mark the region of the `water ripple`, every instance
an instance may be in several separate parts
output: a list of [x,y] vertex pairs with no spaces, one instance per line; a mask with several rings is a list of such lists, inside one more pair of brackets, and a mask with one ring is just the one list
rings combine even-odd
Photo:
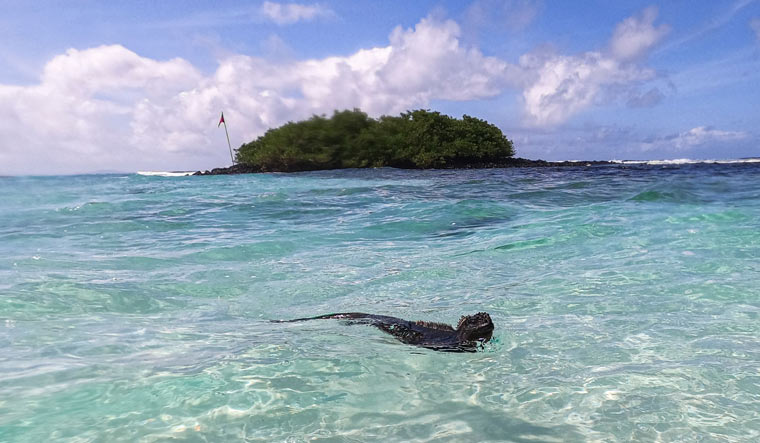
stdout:
[[[217,177],[96,176],[0,178],[0,418],[0,440],[9,441],[459,441],[753,441],[760,438],[760,304],[757,299],[760,247],[760,167],[756,165],[623,165],[613,168],[565,168],[451,171],[358,170]],[[477,354],[447,354],[409,347],[373,328],[334,321],[276,324],[268,321],[342,311],[364,311],[454,324],[463,313],[490,311],[497,328],[492,342]]]

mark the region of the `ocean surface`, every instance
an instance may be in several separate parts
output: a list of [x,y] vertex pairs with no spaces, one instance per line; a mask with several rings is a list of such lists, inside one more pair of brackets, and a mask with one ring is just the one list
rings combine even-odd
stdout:
[[[0,442],[237,441],[506,441],[529,442],[640,441],[759,441],[760,430],[760,163],[730,164],[635,164],[604,167],[435,171],[354,170],[232,176],[166,177],[131,174],[0,178]],[[406,345],[372,327],[331,320],[279,324],[268,321],[347,311],[359,311],[456,324],[459,316],[487,310],[496,324],[494,339],[480,353],[442,353]]]

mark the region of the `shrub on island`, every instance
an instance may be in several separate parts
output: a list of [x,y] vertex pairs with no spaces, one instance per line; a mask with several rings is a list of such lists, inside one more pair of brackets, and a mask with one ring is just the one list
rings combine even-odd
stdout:
[[444,168],[503,161],[514,156],[513,144],[497,127],[483,120],[465,115],[460,119],[427,110],[408,111],[398,116],[383,116],[375,120],[359,109],[335,111],[331,118],[316,115],[307,120],[288,123],[278,128],[268,130],[265,134],[239,148],[236,154],[236,163],[261,171],[298,171],[349,168],[383,167],[414,168]]

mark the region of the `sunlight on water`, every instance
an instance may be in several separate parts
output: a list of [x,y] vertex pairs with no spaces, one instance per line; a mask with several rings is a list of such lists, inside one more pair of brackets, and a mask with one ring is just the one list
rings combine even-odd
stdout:
[[[750,441],[760,438],[760,304],[756,285],[760,275],[760,167],[756,164],[694,165],[630,165],[612,167],[459,171],[370,170],[204,177],[123,175],[0,178],[0,441],[254,441],[311,440],[350,441]],[[407,346],[375,329],[331,320],[277,324],[268,321],[351,310],[454,324],[464,314],[489,311],[496,326],[494,340],[479,354],[448,354]]]

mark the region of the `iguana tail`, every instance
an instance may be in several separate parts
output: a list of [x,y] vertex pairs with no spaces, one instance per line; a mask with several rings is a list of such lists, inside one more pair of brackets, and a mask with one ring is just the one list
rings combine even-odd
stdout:
[[295,322],[311,320],[324,319],[357,319],[370,318],[375,317],[371,314],[361,313],[355,312],[350,313],[338,313],[328,314],[312,317],[300,318],[288,320],[271,320],[271,322],[279,323],[290,322]]

